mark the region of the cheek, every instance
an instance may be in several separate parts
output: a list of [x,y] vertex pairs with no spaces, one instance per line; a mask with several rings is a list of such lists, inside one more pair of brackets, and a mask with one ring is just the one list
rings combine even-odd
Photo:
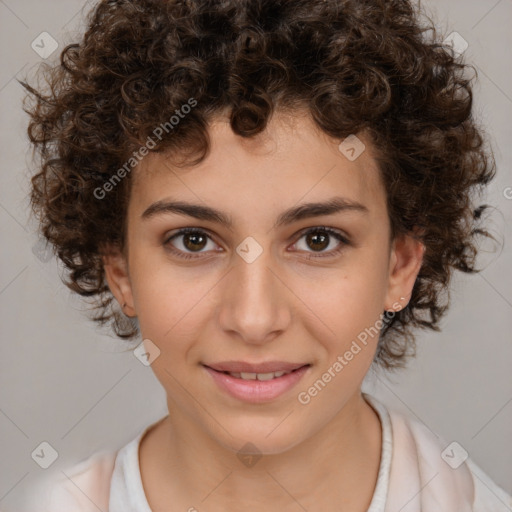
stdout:
[[197,335],[205,318],[208,314],[208,296],[215,284],[213,277],[210,273],[196,269],[175,266],[167,262],[158,261],[151,265],[149,258],[134,259],[132,270],[132,287],[141,333],[144,338],[149,338],[158,346],[168,351],[171,346],[173,352],[186,349],[187,340],[193,340]]
[[311,415],[314,408],[317,417],[327,421],[337,413],[361,385],[373,360],[382,324],[381,318],[386,282],[376,264],[373,268],[354,264],[350,272],[344,272],[324,280],[317,280],[313,293],[308,296],[307,304],[314,314],[306,314],[303,318],[309,319],[305,324],[310,337],[317,343],[317,347],[322,346],[322,350],[316,352],[319,357],[319,365],[317,371],[308,382],[303,383],[298,401],[304,409],[304,414]]
[[316,334],[316,339],[323,339],[329,350],[342,350],[363,331],[375,325],[383,311],[386,293],[387,277],[384,257],[380,258],[370,255],[359,254],[353,258],[337,272],[330,270],[322,273],[317,271],[313,274],[302,273],[301,279],[297,281],[297,289],[301,290],[298,295],[304,299],[304,318],[308,319],[309,331]]

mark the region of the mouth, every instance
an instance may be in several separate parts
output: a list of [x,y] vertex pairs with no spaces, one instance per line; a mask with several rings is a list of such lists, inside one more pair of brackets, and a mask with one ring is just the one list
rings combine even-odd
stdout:
[[309,364],[310,363],[297,363],[281,361],[271,361],[259,363],[250,363],[242,361],[226,361],[222,362],[207,364],[202,364],[218,372],[237,373],[253,373],[258,374],[277,373],[281,372],[285,373],[289,373]]
[[241,362],[227,362],[208,365],[202,365],[211,376],[219,388],[231,396],[244,401],[252,403],[268,402],[287,392],[295,386],[309,370],[312,364],[276,362],[271,362],[259,364],[252,364]]
[[310,365],[304,365],[300,367],[293,370],[287,371],[281,370],[273,372],[241,372],[219,371],[212,368],[214,370],[224,374],[229,375],[234,378],[245,380],[252,380],[267,381],[272,380],[297,371],[304,367]]

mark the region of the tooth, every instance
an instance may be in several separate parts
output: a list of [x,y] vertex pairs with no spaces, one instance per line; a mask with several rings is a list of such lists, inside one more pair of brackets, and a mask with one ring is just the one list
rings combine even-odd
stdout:
[[257,374],[257,379],[261,381],[265,381],[270,380],[274,378],[274,372],[270,372],[272,373],[261,373]]
[[274,372],[275,377],[280,377],[286,373],[287,372],[281,371],[276,371],[278,372]]
[[240,373],[232,372],[228,372],[230,376],[231,375],[233,377],[237,378],[241,378],[240,375],[241,375]]
[[240,375],[242,379],[249,380],[255,380],[257,374],[255,373],[249,373],[241,372]]

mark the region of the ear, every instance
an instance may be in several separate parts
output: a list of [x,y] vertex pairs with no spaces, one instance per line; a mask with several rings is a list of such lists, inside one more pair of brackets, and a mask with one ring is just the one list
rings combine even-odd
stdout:
[[400,235],[394,239],[391,250],[388,274],[388,288],[385,303],[385,310],[390,311],[398,311],[407,305],[411,296],[413,287],[422,264],[425,247],[422,242],[410,235]]
[[134,304],[131,283],[128,270],[128,264],[125,256],[120,251],[107,251],[102,257],[106,280],[111,291],[120,305],[123,311],[127,316],[136,317],[136,312],[134,308]]

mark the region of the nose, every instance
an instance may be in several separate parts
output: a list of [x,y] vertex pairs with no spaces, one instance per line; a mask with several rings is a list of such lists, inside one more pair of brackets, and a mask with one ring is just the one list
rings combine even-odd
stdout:
[[270,251],[266,250],[256,260],[249,263],[240,258],[238,262],[235,262],[222,291],[221,303],[219,314],[219,322],[223,330],[233,336],[237,336],[248,344],[264,344],[272,340],[287,329],[291,321],[290,302],[290,292],[283,283],[283,277],[278,275],[278,271],[272,268]]

